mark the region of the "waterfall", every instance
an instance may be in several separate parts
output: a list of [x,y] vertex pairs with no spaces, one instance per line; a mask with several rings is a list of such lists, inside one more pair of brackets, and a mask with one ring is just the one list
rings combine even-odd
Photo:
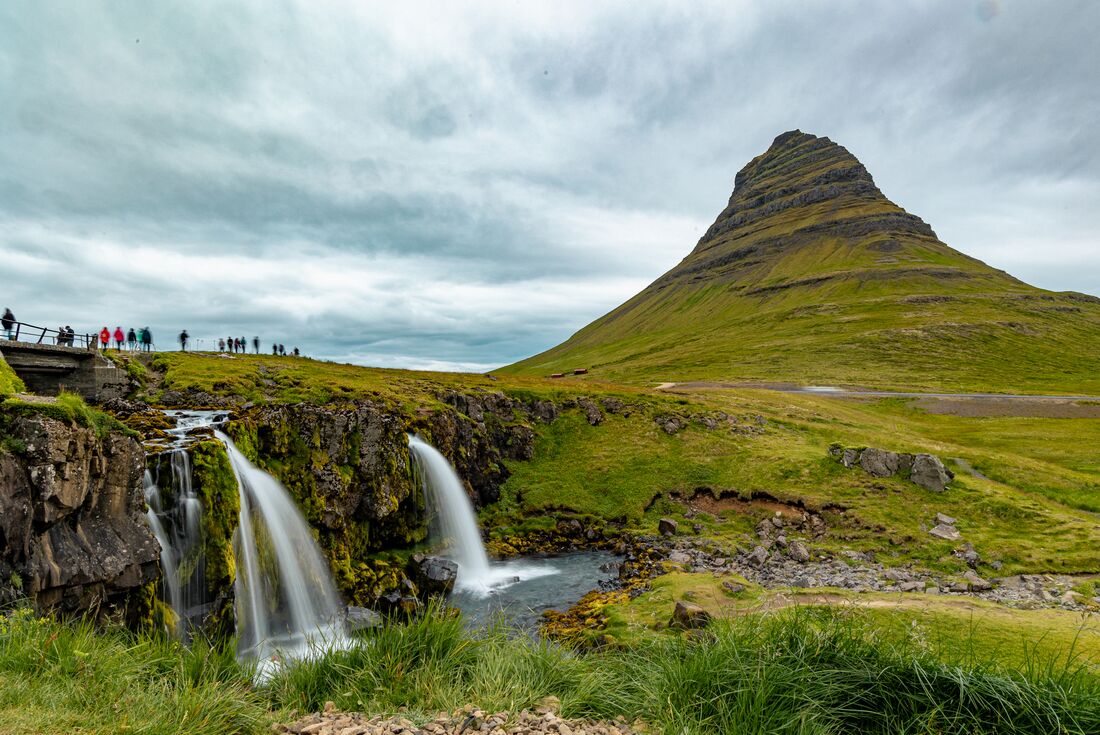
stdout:
[[463,584],[471,584],[489,577],[490,563],[481,538],[472,504],[460,479],[446,458],[432,446],[415,436],[409,435],[409,446],[421,472],[424,491],[431,507],[436,510],[437,534],[449,548],[449,554],[459,567],[458,581]]
[[456,588],[481,597],[518,581],[558,573],[549,567],[535,565],[491,564],[480,535],[473,506],[458,475],[451,464],[440,452],[417,436],[408,435],[410,452],[420,471],[424,492],[430,508],[435,512],[434,535],[441,539],[446,554],[459,565]]
[[287,491],[275,478],[251,464],[224,433],[216,430],[215,437],[225,445],[238,485],[240,496],[240,523],[233,543],[238,562],[235,595],[240,656],[260,661],[260,676],[270,673],[270,666],[281,657],[303,658],[344,642],[343,606],[337,594],[330,570],[305,520]]
[[202,506],[193,489],[189,454],[183,447],[176,447],[167,452],[172,479],[171,487],[174,491],[166,500],[157,481],[149,471],[145,472],[144,489],[147,506],[146,519],[161,547],[162,578],[165,600],[177,617],[176,635],[185,641],[189,635],[189,620],[202,612],[205,595],[205,560],[203,555],[201,531]]
[[159,489],[151,473],[147,470],[144,476],[144,492],[147,505],[146,520],[161,547],[161,562],[164,593],[169,605],[177,617],[176,635],[183,635],[183,621],[180,602],[181,594],[174,547],[159,515],[163,512]]

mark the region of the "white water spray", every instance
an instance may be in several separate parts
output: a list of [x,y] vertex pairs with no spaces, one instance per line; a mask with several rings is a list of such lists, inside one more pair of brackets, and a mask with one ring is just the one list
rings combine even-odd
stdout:
[[533,565],[494,565],[490,563],[478,528],[474,509],[461,480],[448,460],[436,449],[418,437],[408,435],[410,451],[420,470],[425,494],[435,514],[437,528],[433,529],[444,545],[444,553],[459,565],[456,588],[477,595],[488,595],[495,589],[500,589],[518,581],[558,573],[549,567]]
[[284,487],[270,475],[251,464],[223,432],[214,434],[226,447],[240,492],[240,523],[233,543],[238,563],[235,591],[240,656],[258,660],[262,678],[283,658],[309,658],[329,648],[343,645],[346,639],[342,605],[336,591],[330,570],[305,520]]

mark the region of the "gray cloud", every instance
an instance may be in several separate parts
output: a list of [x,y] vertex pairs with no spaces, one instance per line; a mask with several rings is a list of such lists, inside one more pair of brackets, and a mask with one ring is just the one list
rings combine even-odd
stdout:
[[546,348],[634,293],[685,255],[728,198],[734,172],[783,131],[796,127],[838,140],[864,161],[887,196],[929,221],[946,242],[1040,286],[1099,293],[1100,154],[1091,125],[1100,117],[1100,52],[1090,35],[1100,20],[1100,7],[1088,2],[772,3],[634,4],[630,3],[404,4],[257,2],[46,4],[0,6],[0,264],[4,299],[27,321],[98,328],[103,320],[152,326],[162,343],[182,327],[207,340],[238,332],[296,344],[319,356],[384,365],[484,369]]

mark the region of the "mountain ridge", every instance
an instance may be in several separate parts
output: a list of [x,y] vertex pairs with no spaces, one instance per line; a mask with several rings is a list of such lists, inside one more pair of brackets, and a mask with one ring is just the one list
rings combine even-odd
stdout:
[[[1100,353],[1100,298],[1041,290],[942,243],[931,226],[886,198],[858,158],[832,140],[793,130],[779,135],[767,149],[739,170],[729,202],[687,256],[635,296],[553,348],[503,369],[517,373],[550,374],[585,366],[595,375],[623,382],[707,379],[817,383],[828,379],[854,386],[944,389],[990,387],[1023,392],[1077,388],[1082,380],[1100,390],[1100,362],[1088,353]],[[982,384],[983,376],[997,376],[990,366],[1019,364],[1019,377],[998,376],[991,386]],[[963,357],[977,361],[974,370],[954,363]]]

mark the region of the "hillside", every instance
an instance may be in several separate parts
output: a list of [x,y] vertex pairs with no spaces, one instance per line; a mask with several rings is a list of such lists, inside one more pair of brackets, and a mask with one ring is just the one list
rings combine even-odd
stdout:
[[579,331],[563,344],[502,370],[541,376],[585,366],[595,378],[627,382],[771,381],[927,390],[1100,393],[1100,299],[1082,294],[1049,292],[1031,286],[945,245],[928,225],[885,198],[864,166],[852,154],[828,139],[791,130],[738,172],[730,202],[686,259],[627,302]]

